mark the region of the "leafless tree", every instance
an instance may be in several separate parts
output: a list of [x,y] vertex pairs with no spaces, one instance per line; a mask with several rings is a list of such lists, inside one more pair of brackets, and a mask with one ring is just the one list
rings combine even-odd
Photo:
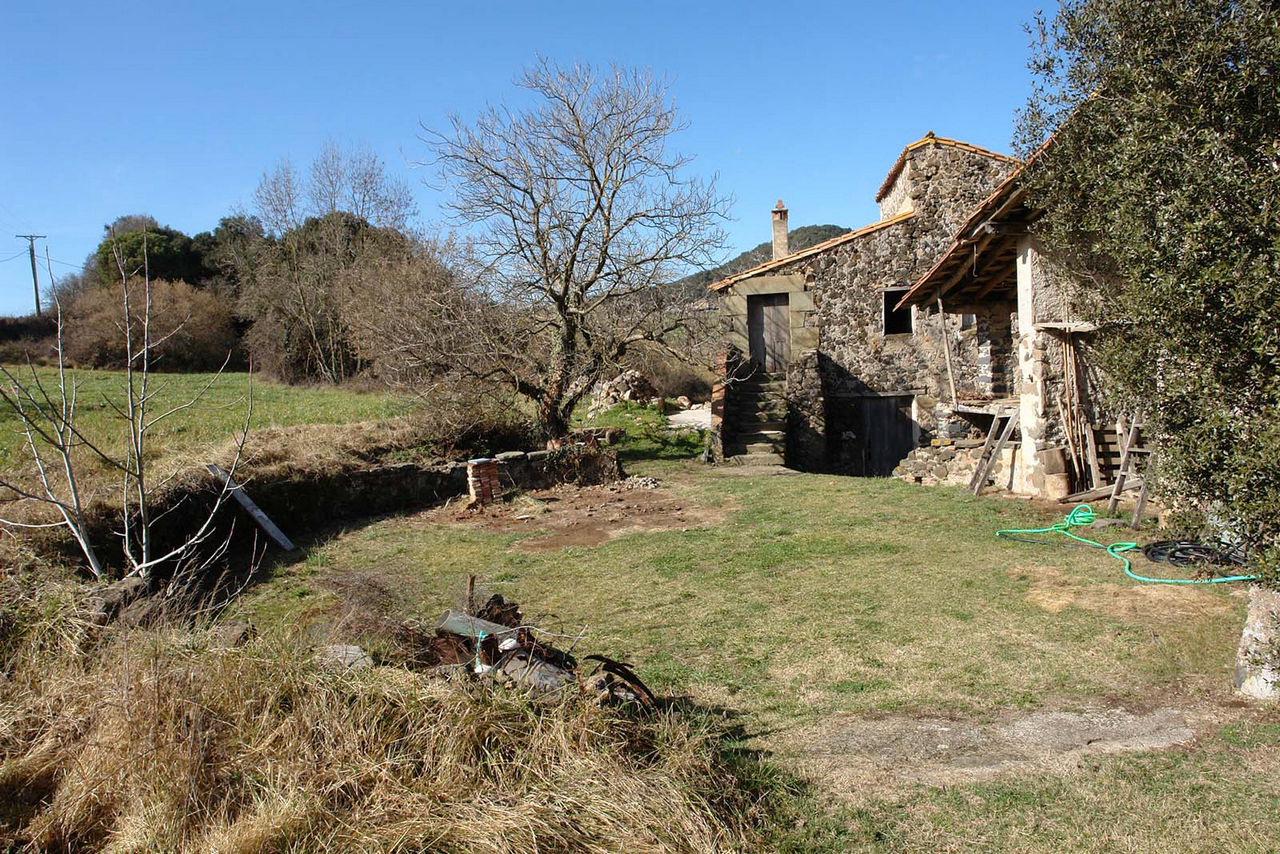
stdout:
[[[550,439],[566,434],[574,407],[629,349],[641,343],[669,347],[678,336],[688,336],[696,314],[689,312],[687,295],[669,285],[691,271],[715,264],[724,249],[728,200],[718,195],[713,182],[685,175],[690,159],[667,150],[671,136],[683,128],[664,81],[645,71],[560,66],[544,60],[526,69],[516,83],[534,98],[528,108],[489,107],[470,125],[455,116],[446,131],[423,129],[450,197],[447,208],[470,242],[456,256],[450,289],[428,268],[417,329],[392,325],[381,338],[384,347],[423,367],[425,376],[462,373],[483,383],[499,382],[534,403],[540,427]],[[423,316],[427,307],[439,309],[434,322]]]
[[[144,270],[140,278],[131,277],[120,252],[115,255],[120,278],[121,321],[126,350],[123,401],[104,394],[103,402],[118,418],[127,442],[124,454],[110,452],[100,439],[86,435],[75,421],[79,387],[64,358],[62,310],[57,305],[57,387],[48,387],[32,364],[24,377],[0,366],[7,388],[0,388],[0,400],[16,415],[26,440],[26,448],[34,465],[38,486],[22,484],[11,478],[0,479],[0,488],[14,496],[54,508],[60,519],[50,522],[0,518],[0,523],[17,528],[66,526],[84,555],[94,576],[101,577],[105,567],[91,538],[86,513],[87,504],[78,467],[86,453],[117,473],[120,479],[118,507],[123,529],[121,533],[126,574],[147,577],[160,566],[184,567],[187,573],[226,551],[225,541],[202,558],[198,556],[214,530],[215,517],[232,489],[230,477],[216,495],[202,523],[170,548],[156,549],[154,498],[174,477],[152,478],[149,464],[155,431],[175,415],[197,407],[222,375],[226,363],[193,395],[178,404],[159,409],[154,404],[164,385],[152,372],[154,356],[166,338],[181,331],[182,322],[157,338],[152,329],[152,283],[147,266],[144,238]],[[242,456],[252,414],[252,390],[250,386],[243,429],[237,437],[229,473],[233,476]]]
[[256,324],[248,339],[259,364],[287,379],[317,378],[336,383],[345,379],[361,367],[350,345],[342,298],[360,269],[400,246],[417,211],[409,187],[386,173],[385,164],[367,149],[339,147],[330,142],[313,161],[305,177],[285,159],[262,177],[254,196],[255,211],[270,234],[253,255],[254,270],[244,271],[240,310]]

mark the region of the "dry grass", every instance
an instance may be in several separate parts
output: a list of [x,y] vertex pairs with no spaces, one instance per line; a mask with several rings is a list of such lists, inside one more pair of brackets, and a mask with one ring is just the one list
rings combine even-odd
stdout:
[[215,649],[210,630],[141,631],[97,629],[79,620],[69,597],[12,600],[5,611],[12,631],[3,648],[7,677],[0,689],[0,847],[24,845],[43,851],[427,851],[486,852],[727,851],[751,847],[766,816],[758,792],[740,776],[745,766],[723,749],[724,727],[709,717],[667,711],[640,718],[577,700],[550,705],[475,683],[380,666],[360,673],[324,668],[298,636],[274,632],[236,649]]

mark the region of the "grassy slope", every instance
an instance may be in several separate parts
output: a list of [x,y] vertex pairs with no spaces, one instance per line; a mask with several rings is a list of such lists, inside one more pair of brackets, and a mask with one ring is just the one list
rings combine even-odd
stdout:
[[[888,481],[817,476],[741,477],[684,461],[634,462],[631,470],[657,475],[687,500],[725,508],[723,525],[623,537],[601,546],[532,554],[510,549],[519,537],[425,524],[413,518],[389,519],[312,546],[307,560],[282,570],[246,604],[262,620],[303,620],[322,612],[335,596],[316,577],[373,567],[407,591],[402,615],[430,619],[452,603],[465,572],[480,569],[484,584],[572,627],[588,623],[590,648],[634,661],[653,684],[745,711],[762,744],[788,753],[794,733],[835,713],[991,716],[1005,710],[1141,702],[1157,695],[1171,703],[1223,698],[1241,622],[1243,598],[1223,588],[1180,590],[1175,601],[1123,581],[1116,562],[1099,553],[996,541],[993,530],[1051,522],[1048,512],[1022,503]],[[929,851],[940,850],[1256,850],[1280,804],[1274,730],[1265,726],[1226,731],[1187,750],[1089,759],[1070,771],[940,789],[902,786],[894,795],[868,799],[847,813],[823,814],[782,845],[797,850]],[[665,455],[647,416],[623,413],[649,457]]]
[[[399,411],[398,400],[386,394],[354,392],[342,389],[293,387],[255,378],[253,384],[253,427],[335,423],[384,419]],[[244,373],[228,373],[217,379],[198,407],[182,412],[155,430],[157,455],[172,455],[225,443],[242,425],[249,376]],[[123,373],[115,371],[81,371],[70,372],[78,386],[78,424],[87,435],[102,438],[110,448],[123,447],[121,424],[106,401],[124,399]],[[212,374],[157,374],[152,378],[159,391],[152,410],[158,412],[189,399],[212,379]],[[0,407],[0,469],[20,464],[25,457],[17,417],[6,407]],[[38,368],[37,372],[51,394],[57,387],[57,375],[54,369]],[[11,365],[10,370],[26,379],[26,369]]]

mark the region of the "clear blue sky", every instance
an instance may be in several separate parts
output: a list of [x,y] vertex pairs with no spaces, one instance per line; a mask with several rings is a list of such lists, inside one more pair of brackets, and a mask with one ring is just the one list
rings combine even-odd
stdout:
[[[0,131],[0,315],[32,310],[30,268],[16,232],[46,234],[52,258],[77,264],[98,244],[105,223],[122,214],[144,212],[189,234],[209,229],[235,206],[247,204],[262,172],[284,156],[305,165],[327,139],[366,144],[416,187],[425,220],[438,219],[438,198],[411,164],[425,156],[418,124],[440,125],[449,111],[471,118],[485,102],[516,98],[510,81],[532,57],[647,66],[672,78],[676,103],[691,126],[675,143],[703,173],[719,173],[720,187],[737,199],[729,232],[741,250],[768,238],[768,209],[781,196],[791,209],[791,224],[832,223],[853,227],[875,220],[874,193],[901,148],[928,131],[1008,152],[1014,113],[1028,95],[1027,38],[1021,27],[1044,2],[761,3],[709,2],[378,3],[264,2],[252,3],[26,3],[7,8],[0,36],[0,77],[6,85]],[[73,268],[54,263],[58,275]]]

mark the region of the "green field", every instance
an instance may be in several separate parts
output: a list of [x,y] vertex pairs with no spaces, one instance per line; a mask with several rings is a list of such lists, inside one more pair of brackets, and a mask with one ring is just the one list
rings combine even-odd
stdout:
[[[404,401],[391,395],[325,387],[295,387],[269,381],[242,373],[228,373],[216,378],[209,374],[153,374],[152,383],[157,392],[151,410],[158,413],[189,399],[215,379],[197,407],[182,411],[153,430],[155,457],[184,455],[225,444],[243,425],[250,391],[253,405],[252,428],[316,424],[333,424],[386,419],[404,411]],[[126,398],[123,372],[78,370],[67,373],[77,387],[77,427],[111,451],[125,447],[125,425],[111,408],[111,401],[118,403]],[[26,462],[20,421],[10,408],[0,405],[0,470]],[[38,376],[51,395],[57,391],[57,370],[36,368]],[[23,366],[7,367],[25,383],[30,380],[29,369]]]
[[[744,716],[751,746],[772,752],[784,765],[816,779],[818,796],[804,805],[811,819],[777,840],[783,850],[930,851],[1266,851],[1280,835],[1280,710],[1247,706],[1230,693],[1231,669],[1245,604],[1241,590],[1140,585],[1123,577],[1117,562],[1099,551],[997,541],[995,529],[1046,524],[1063,510],[892,481],[807,475],[749,477],[687,461],[668,460],[649,414],[621,412],[636,441],[623,449],[633,471],[662,479],[661,493],[703,520],[684,529],[633,532],[596,545],[528,551],[519,542],[542,535],[535,517],[527,532],[490,531],[436,514],[393,518],[315,540],[302,560],[280,568],[242,604],[260,624],[303,624],[378,651],[381,639],[338,616],[365,592],[382,617],[428,621],[458,602],[466,572],[479,572],[481,586],[521,602],[528,616],[558,631],[589,630],[581,648],[633,661],[654,687]],[[1080,736],[1078,746],[1053,748],[1062,730],[1100,717],[1137,726],[1134,743]],[[509,513],[555,513],[555,504],[522,497]],[[951,733],[934,741],[974,740],[970,746],[916,744],[921,729]],[[1009,750],[1033,752],[1027,761],[1010,761]],[[978,743],[992,732],[1012,734],[1004,741]]]

